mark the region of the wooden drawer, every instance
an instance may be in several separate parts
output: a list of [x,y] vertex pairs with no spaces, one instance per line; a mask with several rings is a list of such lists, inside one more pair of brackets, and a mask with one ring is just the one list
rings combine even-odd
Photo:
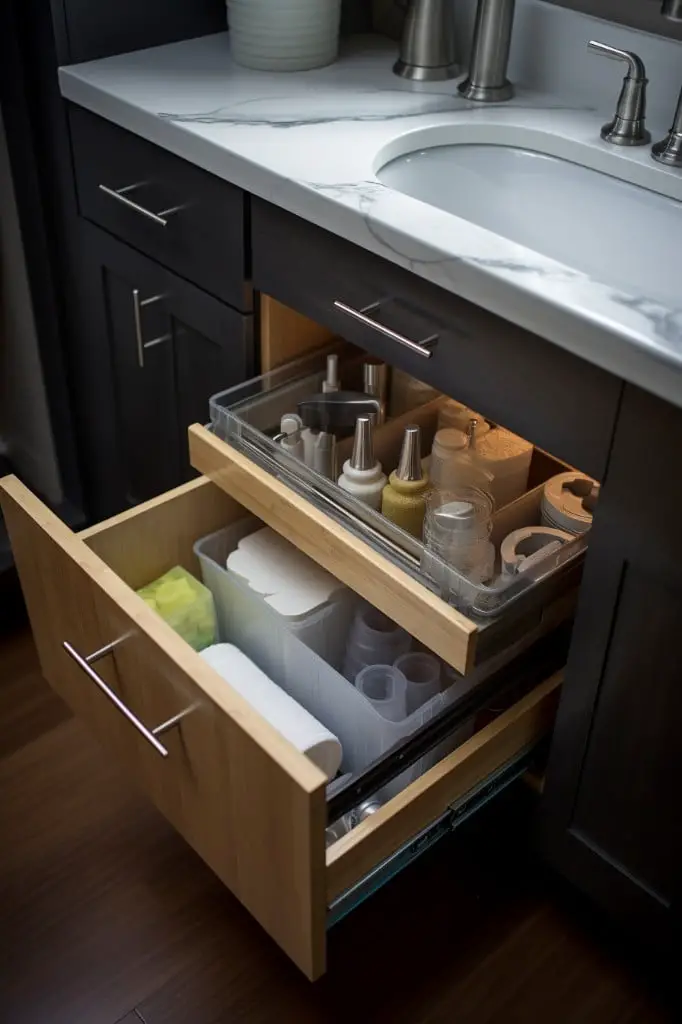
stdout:
[[426,646],[464,675],[493,656],[500,662],[515,655],[572,615],[576,599],[576,586],[547,602],[540,614],[515,609],[485,623],[476,621],[454,607],[355,533],[349,530],[281,480],[217,437],[205,427],[194,425],[189,429],[190,461],[193,467],[216,483],[244,506],[343,582],[401,625]]
[[[619,379],[552,344],[472,304],[363,249],[263,201],[252,200],[252,250],[254,287],[390,363],[447,393],[598,480],[604,476],[623,383]],[[407,347],[385,333],[387,328],[412,342],[434,339],[428,347]],[[338,302],[357,311],[366,310],[376,326],[363,323],[338,306]]]
[[[456,802],[529,748],[551,727],[560,679],[555,677],[543,683],[404,790],[369,819],[325,851],[325,776],[271,727],[136,595],[135,589],[179,563],[198,574],[192,550],[193,541],[243,515],[243,507],[206,479],[199,479],[76,536],[12,476],[0,484],[3,507],[45,677],[92,729],[109,751],[285,951],[311,979],[325,970],[326,907],[405,845]],[[413,598],[396,587],[394,598],[402,614]],[[101,682],[110,688],[111,697],[102,692]]]
[[69,116],[78,202],[82,215],[202,288],[242,311],[250,312],[252,301],[247,260],[245,228],[247,198],[242,191],[133,134],[79,107],[69,106]]

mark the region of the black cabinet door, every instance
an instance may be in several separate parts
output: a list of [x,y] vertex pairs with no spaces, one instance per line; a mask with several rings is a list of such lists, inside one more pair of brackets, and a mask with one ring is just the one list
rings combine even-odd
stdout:
[[90,0],[51,0],[53,18],[61,33],[60,63],[74,63],[159,45],[223,30],[227,27],[224,0],[121,0],[114,5],[101,4],[93,5]]
[[682,868],[682,741],[682,481],[679,471],[679,449],[682,438],[682,411],[635,388],[626,386],[606,480],[596,515],[582,586],[581,597],[553,743],[542,811],[542,838],[551,859],[570,879],[646,937],[667,936],[678,916]]
[[209,396],[240,382],[253,373],[252,321],[102,232],[87,231],[93,340],[101,350],[100,385],[108,380],[109,408],[114,410],[114,424],[97,426],[105,443],[99,457],[106,460],[117,482],[116,502],[120,508],[142,501],[182,483],[193,474],[188,462],[186,430],[192,422],[207,422]]

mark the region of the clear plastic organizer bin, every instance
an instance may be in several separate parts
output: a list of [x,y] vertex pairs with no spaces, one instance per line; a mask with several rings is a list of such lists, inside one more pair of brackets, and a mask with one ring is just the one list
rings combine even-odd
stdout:
[[[497,551],[496,569],[491,583],[475,583],[429,552],[429,575],[422,570],[424,544],[286,451],[275,438],[283,415],[296,411],[298,403],[311,394],[321,391],[326,372],[326,356],[331,352],[338,353],[343,388],[361,390],[363,355],[351,346],[343,343],[331,346],[210,398],[211,429],[217,436],[274,475],[445,600],[483,625],[515,610],[515,616],[525,615],[577,584],[587,544],[585,535],[574,539],[555,552],[536,561],[531,570],[514,576],[500,573],[499,544],[510,531],[539,524],[543,482],[568,468],[544,453],[535,450],[532,458],[528,493],[494,513],[492,539]],[[387,472],[397,464],[405,426],[415,422],[422,427],[423,457],[429,454],[437,426],[438,410],[445,396],[413,407],[395,418],[390,415],[374,434],[375,453]],[[351,438],[338,442],[339,465],[350,455]]]
[[[381,755],[411,735],[441,712],[475,684],[474,679],[459,677],[442,666],[441,678],[443,689],[401,721],[390,721],[381,716],[353,684],[341,674],[352,621],[362,599],[344,587],[322,608],[296,622],[286,620],[234,573],[226,569],[227,557],[249,533],[262,528],[262,523],[254,517],[248,517],[195,543],[194,550],[199,560],[204,583],[212,592],[216,608],[219,640],[234,644],[277,684],[336,735],[343,746],[342,772],[359,773]],[[469,721],[389,784],[380,795],[386,799],[398,792],[471,735],[474,722]]]

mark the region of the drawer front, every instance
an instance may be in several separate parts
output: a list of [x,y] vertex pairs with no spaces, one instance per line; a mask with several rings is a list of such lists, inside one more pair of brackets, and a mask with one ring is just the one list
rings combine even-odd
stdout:
[[[607,463],[622,385],[620,380],[540,338],[352,244],[255,198],[252,206],[253,286],[373,353],[377,357],[450,394],[593,477],[602,479]],[[337,303],[357,312],[367,308],[370,319],[412,343],[435,338],[427,347],[407,345],[345,312]]]
[[[197,483],[157,500],[87,533],[90,546],[74,534],[13,477],[2,486],[3,508],[45,678],[92,729],[103,745],[305,973],[314,978],[324,969],[324,775],[256,714],[90,548],[99,546],[135,573],[159,569],[162,551],[166,569],[183,553],[189,540],[224,525],[229,502],[215,488],[199,506],[194,500]],[[78,664],[64,647],[65,640],[80,660],[114,643],[113,651],[88,665]],[[101,690],[99,678],[130,713],[124,715]],[[155,736],[151,730],[187,712],[174,727]]]
[[242,311],[249,311],[252,306],[246,250],[245,225],[247,199],[242,191],[152,144],[78,107],[70,106],[69,116],[79,209],[82,215],[174,271]]

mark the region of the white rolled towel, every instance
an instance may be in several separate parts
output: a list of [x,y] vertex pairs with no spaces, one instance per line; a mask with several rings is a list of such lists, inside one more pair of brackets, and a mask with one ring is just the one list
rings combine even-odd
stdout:
[[201,657],[266,720],[325,773],[329,781],[336,776],[342,760],[342,747],[340,741],[321,723],[266,675],[240,650],[232,644],[217,644],[202,650]]

